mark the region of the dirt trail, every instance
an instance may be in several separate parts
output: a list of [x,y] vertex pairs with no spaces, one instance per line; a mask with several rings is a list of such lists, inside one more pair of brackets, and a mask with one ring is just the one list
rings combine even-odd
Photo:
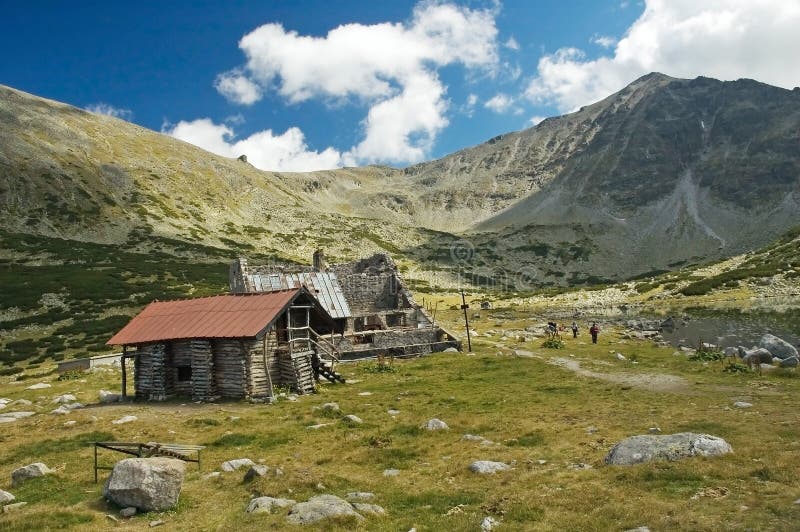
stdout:
[[578,375],[594,378],[617,384],[663,393],[669,393],[688,394],[692,392],[691,386],[687,380],[678,376],[667,374],[658,374],[608,373],[596,372],[581,367],[580,361],[573,359],[559,357],[550,359],[549,363],[572,371]]

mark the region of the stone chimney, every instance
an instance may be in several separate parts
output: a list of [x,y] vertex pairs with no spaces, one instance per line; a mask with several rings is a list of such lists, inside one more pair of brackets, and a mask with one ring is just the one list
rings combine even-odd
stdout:
[[324,253],[321,249],[317,249],[313,255],[312,264],[314,272],[325,272],[327,269],[327,265],[325,259]]

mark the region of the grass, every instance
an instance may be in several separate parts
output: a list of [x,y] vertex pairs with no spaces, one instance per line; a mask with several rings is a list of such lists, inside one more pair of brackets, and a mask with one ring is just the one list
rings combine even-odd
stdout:
[[[252,494],[305,500],[314,494],[371,491],[388,513],[362,522],[332,521],[321,527],[327,530],[475,530],[486,515],[493,515],[507,530],[617,530],[646,525],[654,529],[716,530],[720,528],[791,530],[800,517],[800,509],[791,502],[800,496],[800,482],[795,473],[800,380],[795,372],[779,375],[730,374],[719,363],[703,366],[645,342],[630,343],[607,328],[596,346],[569,338],[560,351],[531,346],[535,359],[496,354],[517,346],[480,337],[473,341],[474,356],[439,354],[419,359],[394,361],[395,372],[375,372],[371,362],[341,365],[344,376],[356,384],[323,386],[318,394],[268,406],[242,403],[196,404],[185,402],[97,405],[97,390],[118,388],[119,373],[88,373],[78,380],[57,381],[54,375],[44,378],[53,388],[34,392],[10,384],[12,377],[0,377],[0,397],[31,399],[39,414],[5,426],[1,436],[0,478],[9,479],[12,469],[38,460],[58,469],[54,477],[16,489],[0,485],[30,503],[19,511],[0,516],[0,529],[16,530],[31,522],[40,528],[96,529],[110,524],[103,516],[116,511],[101,500],[101,485],[92,483],[92,450],[85,442],[100,439],[204,443],[202,472],[190,465],[178,509],[132,518],[132,525],[143,528],[152,519],[164,519],[173,530],[256,530],[285,528],[284,515],[248,515],[243,512]],[[687,431],[710,433],[728,439],[736,453],[723,457],[623,467],[604,466],[602,460],[613,444],[625,437],[646,432],[653,425],[668,433]],[[666,393],[584,377],[546,362],[552,357],[571,355],[585,367],[599,372],[666,373],[683,377],[692,385],[688,393]],[[247,457],[283,471],[244,485],[241,471],[206,480],[202,475],[228,460]],[[71,392],[90,407],[62,417],[49,414],[51,396]],[[468,465],[479,458],[514,463],[513,471],[480,477],[468,471]],[[513,326],[526,324],[523,313],[481,311],[494,325],[502,313]],[[433,416],[446,421],[450,430],[430,432],[420,427]],[[756,406],[748,411],[730,408],[735,397],[747,396]],[[620,364],[608,354],[611,349],[637,358],[638,364]],[[318,406],[337,401],[342,413],[329,418]],[[338,419],[346,413],[362,417],[363,425],[349,426]],[[113,425],[111,421],[129,413],[140,418],[131,424]],[[465,433],[482,435],[495,445],[462,440]],[[460,311],[443,311],[442,319],[453,325]],[[122,458],[103,451],[101,465]],[[401,471],[396,478],[381,474],[390,467]],[[591,464],[592,469],[571,469],[577,463]],[[66,418],[78,421],[73,427],[62,426]],[[333,423],[316,430],[305,428],[320,423]]]

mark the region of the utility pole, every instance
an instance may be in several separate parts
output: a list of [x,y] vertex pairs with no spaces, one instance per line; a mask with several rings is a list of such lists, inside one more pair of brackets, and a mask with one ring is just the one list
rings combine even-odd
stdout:
[[472,352],[471,345],[470,330],[469,325],[467,309],[468,310],[470,306],[466,304],[465,295],[464,291],[462,289],[461,293],[462,299],[462,303],[461,308],[463,309],[466,328],[467,339],[468,343],[468,352]]

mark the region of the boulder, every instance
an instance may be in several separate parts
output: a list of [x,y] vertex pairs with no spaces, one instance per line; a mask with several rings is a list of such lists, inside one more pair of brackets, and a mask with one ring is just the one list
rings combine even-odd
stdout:
[[738,349],[735,347],[726,347],[724,350],[724,355],[727,357],[731,357],[735,358],[739,353]]
[[356,511],[360,512],[363,514],[382,515],[386,514],[386,510],[382,507],[378,505],[367,503],[354,502],[352,505]]
[[135,507],[128,507],[121,509],[119,513],[121,517],[126,518],[133,517],[137,512],[137,508]]
[[247,458],[240,458],[227,461],[222,463],[221,469],[226,472],[231,472],[243,467],[251,467],[256,465],[251,459]]
[[426,422],[426,424],[422,427],[430,431],[445,430],[449,429],[449,426],[443,421],[436,418],[433,418]]
[[732,448],[724,439],[706,434],[686,433],[678,433],[669,435],[640,435],[627,438],[616,444],[605,458],[605,463],[611,465],[630,465],[658,460],[664,460],[673,461],[695,456],[714,456],[726,454],[732,452]]
[[105,390],[99,390],[99,399],[100,403],[106,404],[120,401],[122,395]]
[[782,339],[771,334],[765,334],[761,339],[759,343],[759,347],[766,349],[774,356],[783,360],[792,357],[798,357],[798,350],[789,343]]
[[333,517],[354,517],[359,520],[364,520],[363,516],[356,512],[353,506],[346,501],[333,495],[326,494],[313,497],[305,502],[295,504],[287,517],[287,521],[293,524],[312,524]]
[[40,477],[55,472],[43,463],[37,462],[39,463],[33,463],[17,469],[12,472],[12,486],[15,487],[32,478]]
[[338,403],[334,402],[329,402],[329,403],[322,404],[321,409],[326,412],[339,412],[340,410]]
[[351,492],[347,494],[347,500],[351,502],[361,502],[370,500],[375,497],[374,493],[368,492]]
[[781,360],[779,364],[780,366],[785,368],[788,367],[797,367],[798,365],[798,357],[796,356],[792,356],[794,357],[789,357]]
[[76,401],[77,400],[75,396],[71,394],[64,394],[54,398],[52,401],[53,403],[62,404],[72,403]]
[[502,462],[497,462],[484,460],[480,460],[472,463],[469,467],[470,471],[480,474],[491,474],[503,471],[509,470],[510,466]]
[[258,478],[266,476],[269,471],[268,466],[257,464],[250,467],[244,476],[244,482],[250,482]]
[[134,507],[145,512],[170,510],[176,506],[184,478],[185,472],[185,463],[175,458],[132,458],[122,460],[115,465],[110,476],[103,489],[103,496],[122,507]]
[[6,504],[14,501],[16,497],[12,494],[8,492],[1,490],[0,491],[0,505]]
[[343,417],[343,422],[347,424],[354,425],[362,424],[363,420],[359,417],[355,415],[351,414],[350,414]]
[[264,496],[262,497],[258,497],[251,500],[246,510],[247,513],[272,513],[273,510],[280,508],[288,508],[298,503],[294,500]]
[[772,364],[773,356],[769,350],[762,348],[754,348],[749,350],[740,346],[738,349],[741,359],[746,363],[752,365],[756,365],[764,363],[767,364]]

